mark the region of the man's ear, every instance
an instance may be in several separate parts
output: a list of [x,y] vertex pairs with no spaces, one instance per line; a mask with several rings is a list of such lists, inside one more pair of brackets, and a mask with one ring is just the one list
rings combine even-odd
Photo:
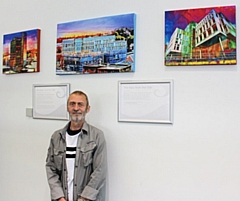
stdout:
[[88,106],[87,109],[87,114],[90,110],[90,106]]

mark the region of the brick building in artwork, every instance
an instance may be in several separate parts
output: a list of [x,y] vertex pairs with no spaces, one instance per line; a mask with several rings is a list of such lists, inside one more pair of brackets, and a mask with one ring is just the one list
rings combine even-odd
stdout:
[[10,46],[10,59],[9,66],[12,67],[18,67],[22,68],[24,64],[24,54],[26,54],[27,39],[27,35],[26,32],[23,32],[21,37],[16,37],[11,41]]

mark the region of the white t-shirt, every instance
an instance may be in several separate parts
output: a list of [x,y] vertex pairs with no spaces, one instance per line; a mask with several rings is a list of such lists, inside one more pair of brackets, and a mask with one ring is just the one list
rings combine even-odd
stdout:
[[66,162],[68,174],[68,195],[69,201],[73,201],[73,192],[74,174],[74,169],[76,153],[76,148],[78,140],[78,135],[79,137],[80,132],[77,134],[73,135],[69,135],[67,131],[66,133],[66,145],[67,143],[66,152]]

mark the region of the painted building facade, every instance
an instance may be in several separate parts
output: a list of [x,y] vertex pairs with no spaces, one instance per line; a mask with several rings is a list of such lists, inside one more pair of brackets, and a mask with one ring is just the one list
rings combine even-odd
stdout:
[[70,70],[82,72],[83,70],[83,65],[92,64],[98,64],[102,62],[112,64],[125,61],[127,57],[127,41],[123,40],[116,40],[116,35],[108,35],[104,36],[100,36],[83,38],[63,39],[62,42],[62,56],[64,61],[63,63],[63,67],[70,67],[71,69],[66,70]]

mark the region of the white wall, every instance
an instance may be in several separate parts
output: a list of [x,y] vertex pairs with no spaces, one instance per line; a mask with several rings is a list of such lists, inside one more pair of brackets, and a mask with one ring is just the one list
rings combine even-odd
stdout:
[[[67,121],[45,120],[38,120],[26,117],[26,108],[32,107],[32,84],[43,84],[70,83],[72,90],[81,89],[87,92],[90,98],[92,109],[87,119],[91,123],[104,130],[108,146],[109,177],[108,182],[108,201],[137,200],[174,201],[240,201],[240,125],[239,121],[240,107],[240,72],[238,66],[164,67],[164,10],[205,7],[228,5],[237,5],[237,21],[239,17],[239,1],[235,0],[169,1],[152,0],[148,1],[129,0],[90,0],[86,1],[76,0],[30,0],[10,0],[1,1],[0,12],[0,35],[9,33],[37,28],[41,28],[41,72],[32,74],[4,75],[0,73],[0,89],[1,93],[0,104],[0,151],[1,155],[0,164],[0,200],[23,200],[27,201],[36,200],[46,201],[50,199],[48,186],[45,173],[45,158],[50,136],[55,130],[64,126]],[[55,51],[56,29],[57,23],[133,12],[137,14],[137,25],[136,72],[128,74],[112,74],[69,76],[55,76]],[[159,124],[121,123],[117,122],[117,86],[118,80],[157,80],[160,79],[174,79],[174,121],[173,125]],[[0,52],[2,56],[2,46]]]

